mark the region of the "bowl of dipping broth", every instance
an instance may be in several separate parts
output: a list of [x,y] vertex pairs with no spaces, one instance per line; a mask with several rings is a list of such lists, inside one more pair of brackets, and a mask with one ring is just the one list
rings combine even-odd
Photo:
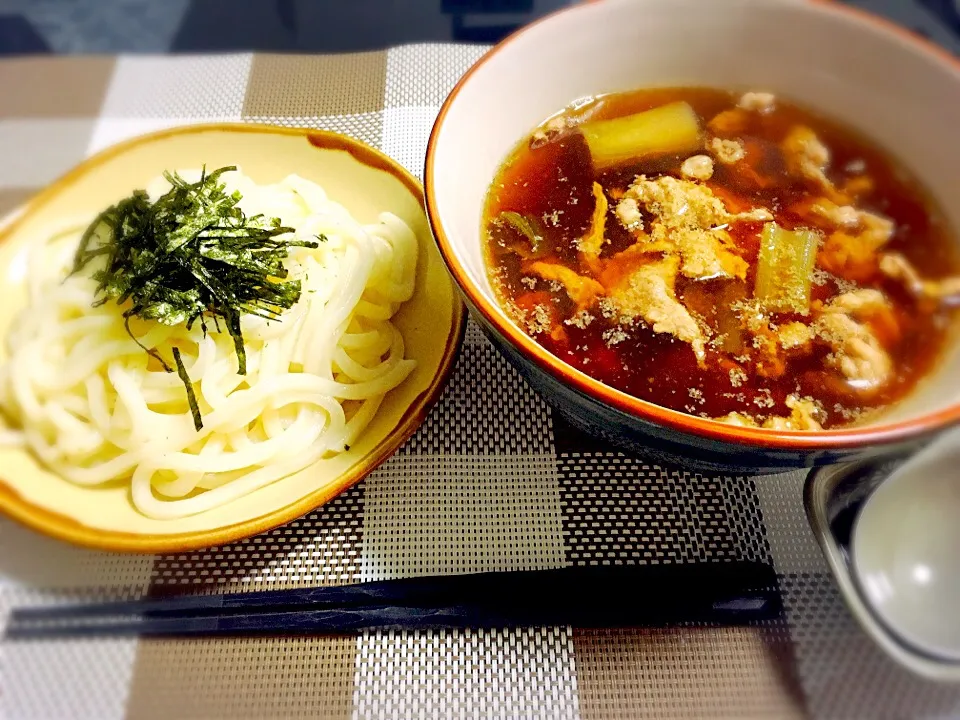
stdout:
[[960,346],[956,339],[960,285],[960,206],[951,201],[960,189],[960,147],[953,140],[960,118],[960,64],[952,56],[888,22],[840,4],[792,1],[604,0],[565,9],[515,33],[480,59],[448,96],[432,131],[425,164],[426,208],[441,254],[485,332],[535,389],[575,426],[636,452],[706,468],[759,472],[868,459],[907,449],[960,420]]

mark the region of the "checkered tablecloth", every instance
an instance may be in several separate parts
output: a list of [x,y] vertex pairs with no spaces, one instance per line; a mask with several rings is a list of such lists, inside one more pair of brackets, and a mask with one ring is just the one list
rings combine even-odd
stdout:
[[[802,513],[803,473],[751,478],[702,475],[629,458],[579,434],[555,416],[472,325],[450,385],[418,433],[365,482],[296,522],[241,543],[173,557],[122,556],[75,549],[0,520],[0,624],[12,605],[49,603],[76,596],[137,596],[171,586],[198,591],[232,591],[343,583],[419,574],[558,567],[578,563],[672,563],[753,559],[775,567],[785,607],[784,619],[761,627],[585,631],[563,627],[477,632],[368,633],[357,637],[0,642],[0,718],[121,718],[511,718],[576,719],[724,717],[927,718],[960,716],[960,689],[918,681],[888,662],[860,632],[838,596]],[[0,209],[6,211],[86,155],[132,135],[183,123],[229,120],[331,129],[352,135],[381,148],[419,175],[429,130],[444,96],[482,48],[432,45],[403,47],[377,53],[321,57],[254,55],[7,60],[0,63]]]

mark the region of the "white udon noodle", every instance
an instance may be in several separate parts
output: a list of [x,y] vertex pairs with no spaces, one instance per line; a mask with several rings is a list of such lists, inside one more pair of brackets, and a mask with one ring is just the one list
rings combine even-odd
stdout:
[[[350,447],[371,421],[387,392],[399,385],[412,371],[416,361],[404,358],[404,339],[390,319],[414,291],[418,240],[404,220],[384,212],[376,225],[360,225],[343,206],[330,200],[320,186],[294,175],[274,185],[259,186],[239,171],[220,176],[230,190],[240,190],[244,213],[278,217],[303,240],[327,237],[317,249],[292,248],[286,264],[291,278],[301,280],[301,299],[276,322],[245,315],[241,323],[247,358],[247,374],[241,376],[231,335],[210,328],[205,338],[198,321],[191,330],[143,321],[131,322],[131,329],[145,347],[155,347],[168,359],[174,344],[179,348],[202,410],[203,429],[195,430],[182,382],[175,373],[167,373],[125,333],[121,307],[112,301],[93,308],[95,284],[88,271],[67,277],[85,223],[77,223],[31,253],[27,266],[28,304],[14,322],[7,337],[8,361],[0,370],[0,408],[22,428],[22,441],[52,470],[75,484],[90,486],[129,480],[134,507],[153,519],[173,519],[211,510]],[[161,179],[147,189],[154,197],[170,186]],[[186,180],[199,179],[198,171],[180,172]]]

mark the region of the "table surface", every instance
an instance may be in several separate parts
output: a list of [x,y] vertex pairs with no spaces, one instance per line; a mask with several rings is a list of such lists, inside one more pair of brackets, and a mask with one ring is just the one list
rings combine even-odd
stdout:
[[[371,632],[356,637],[0,642],[0,718],[351,718],[478,717],[518,718],[845,717],[960,717],[960,689],[921,681],[894,666],[861,633],[839,597],[802,512],[803,472],[767,477],[727,477],[698,474],[630,458],[581,435],[553,414],[471,324],[450,385],[418,434],[366,481],[325,506],[284,527],[233,545],[177,556],[124,556],[72,548],[0,519],[0,626],[12,606],[52,603],[75,597],[136,596],[167,590],[232,591],[332,584],[423,574],[550,568],[573,564],[757,560],[775,568],[785,609],[782,619],[757,627],[701,627],[592,630],[558,627],[476,632]],[[86,155],[131,135],[188,122],[230,120],[325,128],[350,134],[379,147],[419,174],[428,132],[443,97],[484,48],[449,44],[408,46],[354,55],[311,56],[258,54],[37,58],[0,61],[0,212],[4,212]]]
[[[213,0],[0,0],[0,54],[25,53],[223,52],[230,51],[291,52],[307,53],[376,50],[407,43],[430,42],[495,42],[516,27],[577,0],[232,0],[228,2]],[[954,49],[960,49],[960,0],[846,0],[851,3],[879,12]]]

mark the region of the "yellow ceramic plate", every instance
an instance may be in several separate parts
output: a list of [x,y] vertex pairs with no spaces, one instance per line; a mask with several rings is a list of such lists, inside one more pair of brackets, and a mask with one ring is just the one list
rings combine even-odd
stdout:
[[344,205],[360,222],[373,223],[382,210],[397,214],[413,228],[420,242],[416,292],[393,319],[405,338],[407,356],[417,359],[417,368],[401,386],[390,392],[361,439],[349,450],[219,508],[187,518],[165,521],[144,518],[132,505],[126,483],[104,488],[80,488],[45,470],[24,450],[0,448],[0,510],[41,532],[76,543],[105,549],[154,553],[186,550],[220,544],[255,534],[292,520],[329,500],[367,475],[416,430],[447,380],[463,334],[466,313],[432,239],[422,204],[422,188],[415,178],[388,157],[352,139],[330,133],[263,126],[218,124],[180,128],[137,138],[94,156],[41,192],[0,234],[0,271],[4,282],[0,318],[0,336],[4,336],[14,314],[24,305],[26,295],[17,277],[25,248],[69,218],[98,211],[141,187],[165,169],[235,164],[259,183],[274,183],[293,172],[322,185],[330,197]]

